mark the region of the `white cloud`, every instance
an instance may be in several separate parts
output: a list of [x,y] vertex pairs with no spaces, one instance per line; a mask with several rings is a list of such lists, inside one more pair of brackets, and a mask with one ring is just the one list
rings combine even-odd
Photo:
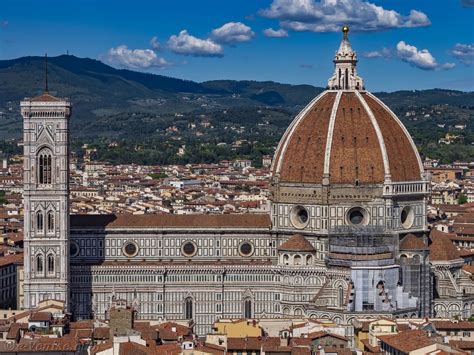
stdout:
[[250,27],[240,22],[229,22],[216,29],[212,30],[212,34],[211,36],[214,42],[224,44],[232,44],[242,42],[250,41],[255,35],[255,34]]
[[406,62],[418,68],[425,70],[445,69],[446,70],[451,69],[456,65],[453,63],[446,63],[441,65],[437,63],[436,59],[432,55],[427,49],[418,50],[417,47],[411,45],[404,42],[405,41],[400,41],[396,47],[396,53],[397,57]]
[[155,36],[151,38],[150,43],[151,48],[155,50],[159,50],[161,46],[160,42],[159,42],[157,37]]
[[368,58],[390,58],[392,55],[392,51],[388,48],[384,48],[381,50],[377,51],[373,51],[362,53],[362,56]]
[[360,31],[377,31],[395,28],[404,28],[426,26],[430,25],[431,23],[427,16],[422,12],[415,10],[411,10],[408,16],[404,16],[393,10],[387,10],[380,6],[361,0],[274,0],[269,8],[260,11],[260,15],[266,17],[280,20],[281,27],[296,31],[333,32],[339,31],[342,25],[349,25],[353,30]]
[[474,44],[463,44],[457,43],[450,51],[450,53],[461,62],[466,65],[469,66],[473,64],[474,62]]
[[125,45],[120,45],[115,48],[111,48],[103,59],[110,64],[131,69],[163,68],[170,65],[164,58],[158,57],[154,51],[149,49],[130,49]]
[[263,32],[266,37],[277,38],[288,37],[288,33],[285,29],[281,29],[275,30],[272,28],[268,28],[264,30],[263,31]]
[[223,56],[223,49],[221,45],[216,43],[210,39],[201,39],[188,34],[187,30],[183,30],[177,35],[172,35],[168,40],[167,44],[171,51],[178,54],[197,56],[218,57]]

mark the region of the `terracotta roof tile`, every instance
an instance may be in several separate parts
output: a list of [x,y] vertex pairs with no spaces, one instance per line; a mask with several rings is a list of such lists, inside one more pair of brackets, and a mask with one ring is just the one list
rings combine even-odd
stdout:
[[31,98],[30,101],[35,102],[60,102],[65,100],[53,96],[46,92],[45,91],[42,95],[35,97]]
[[124,214],[119,215],[71,215],[71,228],[99,228],[103,229],[116,228],[177,228],[184,227],[199,228],[262,228],[269,229],[271,225],[269,214],[217,214],[175,215],[153,214],[140,215]]
[[417,157],[417,153],[411,146],[410,138],[404,131],[401,125],[393,118],[391,114],[377,99],[366,93],[362,93],[363,96],[370,108],[380,128],[386,148],[390,169],[391,179],[396,182],[407,181],[417,181],[421,180],[421,173]]
[[[368,111],[359,96],[353,92],[343,92],[338,107],[334,107],[336,93],[327,91],[295,118],[283,136],[278,146],[272,168],[272,175],[279,175],[280,182],[312,183],[322,184],[325,163],[329,163],[330,182],[334,184],[353,184],[357,179],[361,185],[381,183],[385,180],[385,173],[382,149],[384,145],[388,158],[388,163],[392,180],[397,182],[408,181],[420,181],[422,177],[417,152],[414,148],[410,137],[400,122],[389,109],[375,97],[367,93],[361,94],[374,116],[376,124],[380,130],[382,139],[380,141]],[[333,132],[329,132],[331,115],[335,108]],[[330,145],[331,149],[328,162],[326,162],[326,149]],[[329,136],[333,140],[327,142]]]
[[425,244],[422,239],[423,238],[419,238],[413,234],[410,233],[404,237],[400,243],[400,247],[399,245],[400,250],[424,250],[429,249]]
[[310,242],[303,236],[299,234],[295,234],[283,243],[278,247],[278,250],[285,251],[303,251],[312,252],[316,251],[316,250]]
[[341,98],[337,112],[336,117],[331,148],[330,167],[330,182],[338,184],[354,184],[357,179],[362,184],[366,183],[368,184],[383,183],[384,179],[384,165],[380,146],[376,132],[367,113],[358,97],[352,92],[344,92]]
[[429,247],[430,251],[430,261],[446,261],[460,259],[459,252],[453,244],[450,238],[448,233],[444,233],[433,229],[430,234],[431,243]]
[[431,338],[429,338],[423,330],[411,330],[409,331],[401,332],[397,334],[391,335],[387,335],[379,336],[378,339],[382,342],[388,345],[393,348],[398,350],[404,353],[409,353],[412,351],[429,346],[436,342]]
[[49,312],[35,312],[29,317],[29,321],[41,321],[43,322],[52,320],[52,314]]
[[[276,170],[279,160],[282,159],[280,171],[280,177],[281,181],[290,182],[297,182],[318,183],[322,182],[325,151],[330,116],[336,95],[333,93],[326,93],[315,103],[301,120],[290,137],[288,130],[282,138],[280,145],[280,149],[276,152],[274,162],[274,173],[278,172]],[[283,146],[286,141],[286,150],[283,152]]]

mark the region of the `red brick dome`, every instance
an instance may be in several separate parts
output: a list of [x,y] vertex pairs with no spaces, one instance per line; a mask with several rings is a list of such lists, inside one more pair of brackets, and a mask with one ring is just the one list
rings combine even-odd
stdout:
[[320,184],[324,183],[337,184],[380,184],[386,182],[423,181],[423,167],[415,145],[406,129],[393,112],[377,98],[365,90],[363,79],[358,75],[356,67],[357,57],[350,45],[346,31],[344,37],[334,59],[335,67],[334,75],[328,80],[328,89],[309,103],[296,117],[288,128],[277,147],[272,168],[272,175],[278,182]]
[[295,118],[278,145],[272,169],[273,176],[278,176],[281,182],[322,184],[323,176],[328,176],[330,184],[353,184],[356,180],[361,184],[379,184],[390,178],[392,182],[415,181],[422,180],[423,167],[416,148],[408,132],[393,112],[372,94],[364,91],[327,90],[316,98]]

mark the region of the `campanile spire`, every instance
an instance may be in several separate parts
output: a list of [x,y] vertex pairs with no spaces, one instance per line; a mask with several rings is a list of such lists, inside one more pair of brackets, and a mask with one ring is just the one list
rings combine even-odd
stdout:
[[334,58],[333,62],[335,63],[335,73],[328,81],[328,88],[334,90],[361,90],[364,88],[363,79],[358,76],[356,68],[357,60],[357,55],[352,49],[348,38],[349,28],[348,26],[343,26],[342,30],[343,34],[343,38]]

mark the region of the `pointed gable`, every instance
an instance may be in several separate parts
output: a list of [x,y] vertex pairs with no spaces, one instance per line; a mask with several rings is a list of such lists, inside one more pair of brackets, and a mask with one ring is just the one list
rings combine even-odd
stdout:
[[407,235],[401,240],[399,249],[402,250],[425,250],[429,248],[425,245],[425,244],[422,238],[419,238],[413,234],[411,234],[411,233]]
[[278,250],[285,251],[300,251],[315,252],[316,250],[310,242],[303,236],[299,234],[295,234],[282,244],[278,247]]
[[62,99],[55,97],[46,92],[45,92],[41,95],[30,99],[30,101],[35,102],[59,102],[63,101]]

